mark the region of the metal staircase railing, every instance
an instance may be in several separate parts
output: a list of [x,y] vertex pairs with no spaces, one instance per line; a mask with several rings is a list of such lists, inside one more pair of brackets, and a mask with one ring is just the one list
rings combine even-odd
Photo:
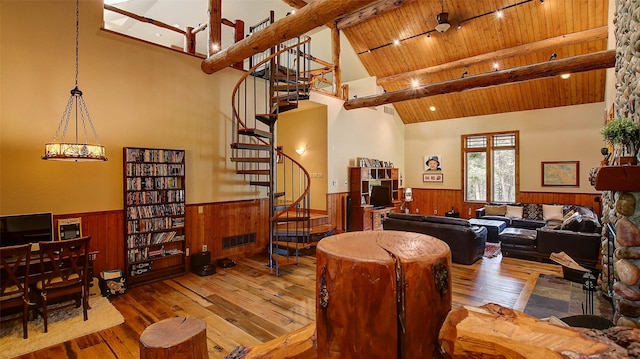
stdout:
[[308,172],[296,161],[277,148],[275,131],[278,114],[296,108],[300,99],[309,99],[310,64],[308,58],[310,38],[294,38],[279,45],[273,49],[244,74],[233,89],[232,100],[232,137],[231,142],[232,154],[231,159],[236,165],[236,172],[247,177],[251,185],[267,187],[270,206],[269,265],[279,276],[279,266],[289,264],[296,264],[301,251],[309,246],[311,226],[310,213],[310,177]]

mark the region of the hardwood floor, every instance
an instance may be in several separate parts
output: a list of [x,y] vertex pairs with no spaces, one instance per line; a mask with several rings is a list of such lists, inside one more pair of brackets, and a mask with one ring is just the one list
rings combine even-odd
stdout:
[[[216,275],[201,277],[190,273],[179,277],[129,289],[127,294],[113,298],[112,302],[126,319],[121,325],[23,356],[19,358],[139,358],[138,339],[143,330],[152,323],[175,316],[192,316],[206,320],[209,354],[210,359],[223,358],[238,345],[251,346],[277,337],[315,321],[315,256],[301,257],[298,265],[281,268],[279,279],[268,272],[266,255],[239,260],[237,266],[227,269],[218,268]],[[453,292],[453,306],[468,305],[476,306],[491,302],[522,311],[539,274],[561,275],[561,266],[540,263],[497,256],[491,259],[485,258],[469,266],[452,264]]]

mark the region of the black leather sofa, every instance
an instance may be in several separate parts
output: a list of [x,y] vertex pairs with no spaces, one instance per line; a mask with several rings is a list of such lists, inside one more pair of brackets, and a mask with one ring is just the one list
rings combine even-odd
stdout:
[[507,225],[507,229],[512,229],[499,235],[503,256],[551,262],[549,258],[552,253],[564,252],[578,263],[590,269],[596,268],[600,257],[601,235],[601,228],[595,214],[591,208],[585,206],[563,205],[563,215],[567,216],[569,212],[576,214],[569,219],[563,220],[549,220],[545,221],[540,210],[541,204],[514,204],[513,206],[524,206],[522,218],[510,218],[506,216],[494,215],[485,215],[485,208],[476,209],[476,217],[478,218],[504,221]]
[[468,220],[457,218],[434,216],[426,216],[414,214],[390,213],[383,223],[383,230],[394,230],[421,233],[435,237],[445,242],[451,250],[452,262],[462,264],[471,264],[475,262],[483,256],[487,235],[487,228],[476,226],[471,226]]

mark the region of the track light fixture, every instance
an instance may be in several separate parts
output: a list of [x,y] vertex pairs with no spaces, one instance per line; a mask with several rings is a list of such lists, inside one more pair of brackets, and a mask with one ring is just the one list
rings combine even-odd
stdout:
[[555,52],[549,57],[548,61],[550,61],[557,58],[557,54]]

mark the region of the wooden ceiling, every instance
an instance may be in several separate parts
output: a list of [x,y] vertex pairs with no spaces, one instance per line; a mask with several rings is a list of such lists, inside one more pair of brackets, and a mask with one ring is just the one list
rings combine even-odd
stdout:
[[[449,13],[450,30],[442,33],[435,31],[436,15],[442,11],[442,0],[410,0],[400,7],[369,18],[365,21],[342,29],[369,74],[376,77],[386,93],[410,88],[414,79],[421,85],[431,84],[495,71],[494,64],[501,70],[545,62],[555,53],[559,59],[607,50],[606,31],[609,1],[601,0],[516,0],[444,0],[444,10]],[[517,83],[488,87],[393,103],[404,123],[412,123],[599,102],[604,100],[605,69],[572,74],[566,81],[557,76]],[[573,41],[564,41],[567,34],[573,34]],[[501,19],[496,14],[497,9],[503,9]],[[393,44],[395,39],[402,40],[397,46]],[[429,109],[435,105],[435,112]],[[517,47],[518,51],[509,51]]]

